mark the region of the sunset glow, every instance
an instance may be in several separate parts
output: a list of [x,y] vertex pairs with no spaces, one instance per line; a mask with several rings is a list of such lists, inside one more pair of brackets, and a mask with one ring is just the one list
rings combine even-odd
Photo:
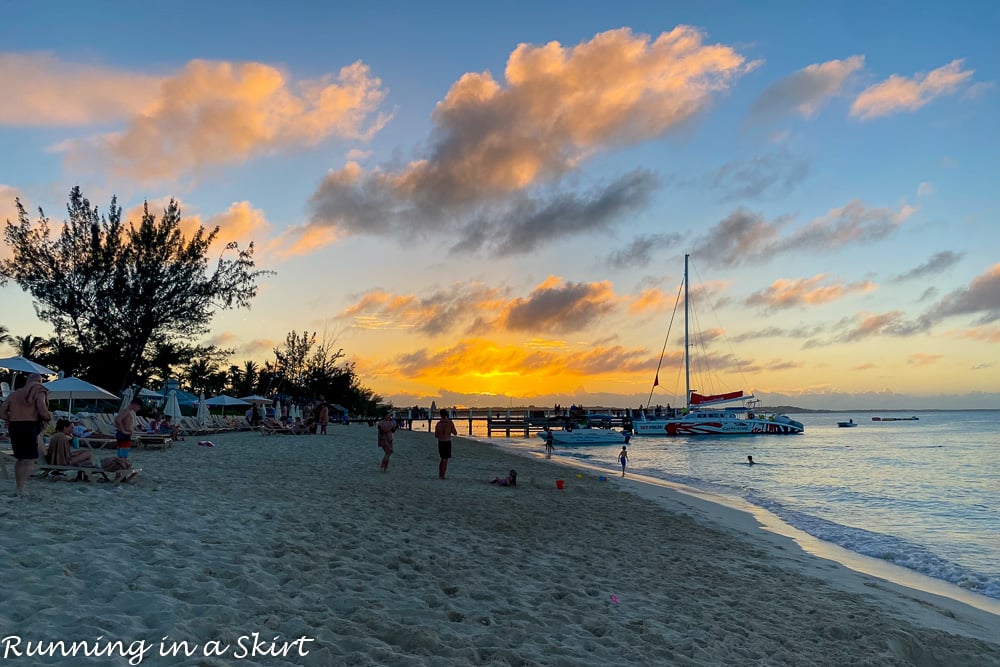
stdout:
[[[10,6],[0,31],[0,146],[0,220],[14,219],[14,199],[61,222],[69,189],[76,184],[102,212],[115,193],[129,220],[138,222],[144,200],[158,216],[171,198],[181,202],[185,230],[219,226],[218,252],[230,241],[255,242],[258,267],[277,271],[264,279],[251,311],[220,312],[206,341],[234,350],[231,362],[265,361],[290,330],[323,331],[342,347],[365,385],[397,405],[635,405],[647,402],[659,367],[652,403],[682,402],[680,283],[685,253],[690,253],[697,329],[706,354],[730,388],[753,390],[768,404],[810,407],[995,408],[1000,406],[1000,231],[995,180],[999,172],[997,8],[971,5],[894,13],[860,5],[591,3],[456,4],[436,13],[401,4],[385,14],[374,6],[242,7],[221,2],[168,41],[144,33],[152,7],[117,5],[115,40],[100,34],[101,13],[80,5],[57,23],[30,3]],[[0,324],[16,335],[52,335],[15,284],[0,287]]]

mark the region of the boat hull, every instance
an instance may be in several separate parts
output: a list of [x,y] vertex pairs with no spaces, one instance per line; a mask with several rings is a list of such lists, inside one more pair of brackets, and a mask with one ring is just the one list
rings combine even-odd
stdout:
[[[570,431],[562,430],[552,430],[553,444],[559,446],[582,446],[605,445],[623,445],[628,443],[630,436],[620,431],[604,429],[591,429],[583,428]],[[543,440],[548,436],[542,432],[537,435]]]
[[677,419],[639,421],[633,422],[633,430],[636,435],[645,436],[718,436],[755,435],[771,434],[776,435],[792,435],[804,433],[804,426],[799,422],[783,417],[772,419],[709,418],[685,417]]

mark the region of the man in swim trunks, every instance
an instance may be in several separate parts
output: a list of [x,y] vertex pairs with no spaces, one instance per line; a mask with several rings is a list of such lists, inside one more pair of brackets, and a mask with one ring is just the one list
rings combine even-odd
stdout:
[[52,416],[48,409],[48,389],[43,385],[41,375],[32,372],[28,377],[25,385],[11,393],[0,407],[0,419],[7,420],[10,439],[15,458],[15,474],[16,490],[19,496],[24,493],[24,488],[39,455],[38,436],[43,426],[51,420]]
[[141,401],[137,398],[133,398],[128,406],[126,406],[119,412],[114,421],[116,431],[115,435],[118,447],[117,456],[123,459],[127,459],[130,453],[135,424],[135,412],[141,409]]
[[438,441],[438,447],[440,459],[439,468],[439,478],[444,480],[449,461],[452,455],[452,448],[451,435],[457,435],[457,430],[454,423],[449,417],[448,410],[443,408],[440,411],[441,418],[435,427],[435,435]]

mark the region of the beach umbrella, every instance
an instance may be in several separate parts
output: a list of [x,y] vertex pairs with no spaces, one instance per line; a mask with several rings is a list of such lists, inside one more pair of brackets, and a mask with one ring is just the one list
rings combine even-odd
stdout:
[[56,375],[56,371],[52,370],[26,358],[21,356],[15,356],[2,359],[0,359],[0,368],[7,369],[15,372],[30,373],[37,373],[41,375]]
[[430,409],[431,415],[435,414],[437,412],[436,401],[431,400],[433,401],[432,402]]
[[244,396],[240,400],[244,401],[248,404],[265,405],[271,405],[273,401],[265,397],[258,395]]
[[225,416],[225,408],[228,406],[241,406],[245,407],[251,405],[251,404],[241,399],[222,394],[206,400],[205,403],[210,406],[222,406],[222,415]]
[[201,392],[196,416],[199,424],[203,426],[207,424],[209,416],[208,407],[205,400],[204,392]]
[[130,387],[125,389],[122,395],[122,401],[120,406],[120,410],[126,410],[130,406],[133,396],[133,389]]
[[137,395],[141,398],[160,399],[164,398],[162,392],[158,392],[147,388],[141,388]]
[[181,412],[176,393],[176,390],[171,390],[168,395],[166,402],[163,409],[163,415],[169,415],[174,420],[178,420],[181,416]]
[[99,399],[116,400],[117,396],[106,390],[84,380],[71,376],[42,384],[49,390],[49,398],[57,400],[69,399],[69,412],[72,413],[74,399],[87,400]]
[[282,415],[282,405],[280,400],[275,400],[274,404],[275,416],[276,419],[280,420]]

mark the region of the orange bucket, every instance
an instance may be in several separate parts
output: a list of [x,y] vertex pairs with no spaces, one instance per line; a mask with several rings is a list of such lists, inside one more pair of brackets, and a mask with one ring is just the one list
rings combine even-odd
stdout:
[[557,480],[556,481],[556,487],[561,490],[564,489],[564,484],[565,484],[564,480],[560,479],[559,479]]

